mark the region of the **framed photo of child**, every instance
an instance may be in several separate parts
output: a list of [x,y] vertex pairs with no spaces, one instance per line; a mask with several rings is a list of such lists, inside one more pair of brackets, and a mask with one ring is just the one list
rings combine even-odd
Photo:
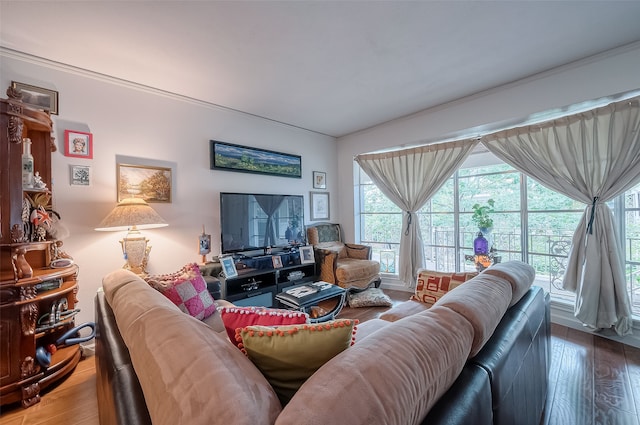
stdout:
[[70,157],[82,158],[89,159],[93,159],[93,149],[92,134],[90,133],[69,130],[65,130],[65,134],[64,155]]
[[203,256],[205,256],[211,252],[211,235],[209,234],[202,233],[199,237],[199,254]]
[[325,189],[327,188],[326,183],[326,172],[314,171],[313,172],[313,188],[316,189]]
[[226,257],[222,257],[220,258],[220,262],[222,266],[222,269],[224,274],[227,279],[232,278],[238,276],[237,270],[235,266],[234,260],[232,256],[228,256]]

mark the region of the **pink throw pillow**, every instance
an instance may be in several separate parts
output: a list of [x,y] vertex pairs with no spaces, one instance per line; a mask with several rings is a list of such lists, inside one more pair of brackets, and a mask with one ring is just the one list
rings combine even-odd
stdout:
[[180,308],[180,310],[200,320],[205,319],[213,314],[216,310],[216,306],[212,296],[208,291],[206,283],[196,263],[191,263],[186,265],[178,271],[170,274],[149,276],[144,279],[153,287],[159,291]]

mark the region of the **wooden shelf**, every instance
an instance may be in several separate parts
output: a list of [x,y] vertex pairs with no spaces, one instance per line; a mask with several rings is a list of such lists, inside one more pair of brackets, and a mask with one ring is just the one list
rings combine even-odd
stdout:
[[50,366],[46,369],[45,376],[39,380],[39,384],[40,390],[43,390],[52,384],[63,378],[69,374],[74,370],[81,358],[81,352],[79,344],[74,346],[61,348],[53,354]]
[[[8,99],[0,99],[0,127],[5,129],[0,134],[0,222],[0,344],[0,405],[20,401],[23,407],[28,407],[40,401],[40,391],[73,371],[81,357],[80,346],[62,347],[52,355],[51,364],[45,368],[36,362],[36,349],[53,343],[75,326],[74,314],[49,326],[37,323],[40,318],[58,308],[76,311],[78,283],[78,266],[74,264],[63,268],[49,268],[53,260],[68,257],[61,249],[62,242],[51,240],[37,240],[51,237],[46,228],[38,230],[29,221],[23,222],[23,203],[35,201],[39,194],[46,194],[48,202],[52,202],[52,183],[51,153],[57,149],[51,138],[53,124],[49,114],[22,103],[19,92],[10,87],[7,91]],[[23,144],[25,138],[31,139],[31,151],[34,163],[34,171],[38,172],[47,189],[24,189],[22,183],[22,162]],[[39,285],[53,280],[58,287],[47,290],[40,290]]]

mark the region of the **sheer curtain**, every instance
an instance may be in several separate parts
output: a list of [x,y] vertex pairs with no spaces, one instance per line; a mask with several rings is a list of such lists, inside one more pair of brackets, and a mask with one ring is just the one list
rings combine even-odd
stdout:
[[613,215],[606,203],[640,181],[640,96],[589,111],[535,125],[507,130],[482,137],[482,143],[498,157],[548,187],[586,205],[583,216],[574,235],[562,287],[576,293],[575,316],[584,324],[594,329],[613,329],[621,336],[631,333],[632,316],[626,284],[620,239],[613,224]]
[[390,200],[404,211],[402,222],[399,256],[399,278],[411,287],[415,284],[416,270],[424,266],[424,253],[418,218],[416,212],[435,194],[451,175],[455,172],[478,142],[474,140],[466,140],[425,146],[399,151],[358,155],[355,160],[376,185]]

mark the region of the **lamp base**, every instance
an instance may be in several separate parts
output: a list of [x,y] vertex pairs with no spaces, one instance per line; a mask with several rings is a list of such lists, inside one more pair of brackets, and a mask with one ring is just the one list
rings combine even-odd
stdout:
[[126,262],[123,266],[123,268],[129,270],[138,275],[144,276],[148,274],[146,270],[150,251],[152,247],[148,244],[149,240],[145,237],[141,235],[139,231],[135,230],[130,230],[127,236],[120,241]]

